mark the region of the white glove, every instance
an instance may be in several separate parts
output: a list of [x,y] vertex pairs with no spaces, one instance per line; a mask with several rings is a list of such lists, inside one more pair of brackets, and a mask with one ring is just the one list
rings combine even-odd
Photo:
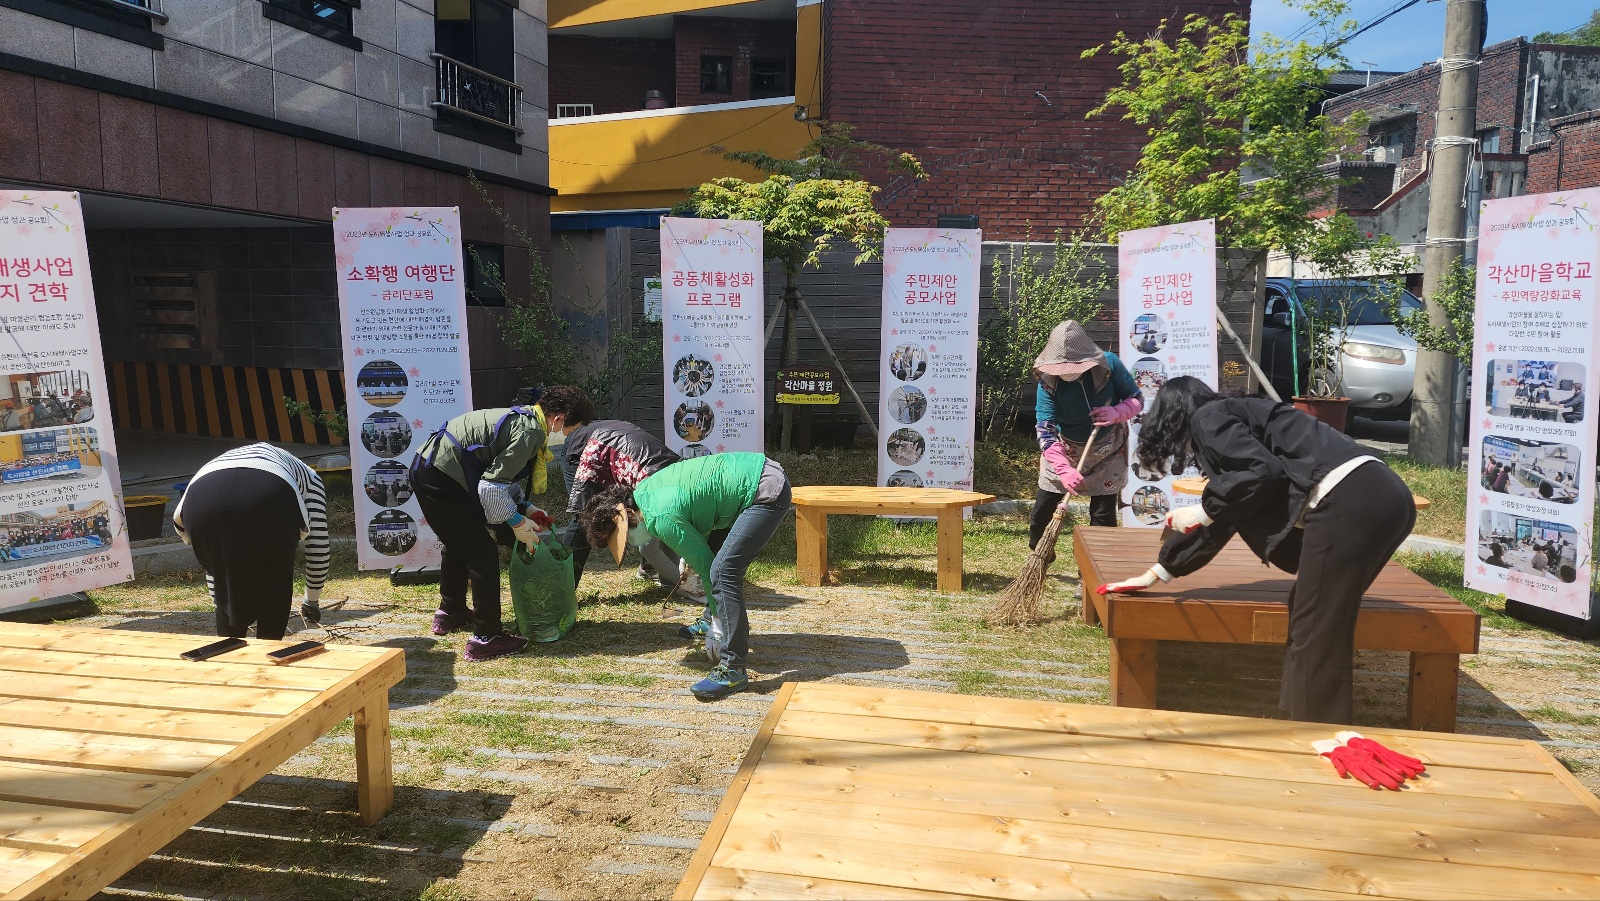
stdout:
[[1168,513],[1165,521],[1167,527],[1181,533],[1188,534],[1204,526],[1212,525],[1213,520],[1204,510],[1201,504],[1194,504],[1177,508]]
[[519,522],[511,527],[516,539],[526,547],[530,553],[535,550],[541,538],[542,533],[536,527],[532,519],[524,516]]
[[1122,582],[1105,584],[1100,586],[1096,589],[1099,594],[1118,593],[1131,593],[1141,591],[1150,587],[1158,581],[1169,581],[1170,577],[1161,565],[1156,565],[1139,576]]

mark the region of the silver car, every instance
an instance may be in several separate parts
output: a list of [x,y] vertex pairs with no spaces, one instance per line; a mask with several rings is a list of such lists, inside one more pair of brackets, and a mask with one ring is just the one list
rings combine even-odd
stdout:
[[[1351,399],[1352,412],[1375,419],[1403,419],[1409,417],[1417,353],[1417,342],[1399,332],[1373,285],[1368,282],[1272,278],[1267,282],[1262,341],[1262,366],[1279,394],[1285,398],[1306,393],[1311,379],[1306,309],[1327,309],[1342,303],[1349,310],[1348,324],[1334,376],[1342,376],[1341,393]],[[1403,314],[1423,309],[1423,303],[1411,293],[1402,291],[1398,301]]]

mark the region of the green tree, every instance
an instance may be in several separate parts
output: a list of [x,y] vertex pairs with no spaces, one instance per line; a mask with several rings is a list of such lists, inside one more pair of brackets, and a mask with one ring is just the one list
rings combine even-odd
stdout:
[[[781,357],[784,367],[796,363],[798,338],[795,318],[803,301],[795,280],[802,270],[820,265],[822,255],[840,243],[854,245],[856,265],[881,257],[883,234],[889,223],[875,208],[874,196],[880,189],[860,176],[863,155],[887,157],[891,167],[920,178],[922,168],[914,156],[854,139],[850,125],[823,123],[817,136],[791,161],[759,151],[721,151],[727,160],[747,164],[766,174],[764,180],[750,181],[735,177],[718,178],[692,189],[690,197],[673,207],[673,215],[762,222],[765,259],[781,266],[785,281],[782,299],[786,340]],[[784,408],[780,447],[788,450],[792,430],[792,411]],[[861,412],[870,426],[871,416],[862,404]]]
[[1577,27],[1565,32],[1542,32],[1533,36],[1532,41],[1538,43],[1590,46],[1600,46],[1600,9],[1596,9],[1591,15],[1588,21]]
[[1027,395],[1023,392],[1031,382],[1034,361],[1056,325],[1069,318],[1087,324],[1099,316],[1113,281],[1093,246],[1085,244],[1078,234],[1066,239],[1057,232],[1048,266],[1044,266],[1043,255],[1031,242],[1010,245],[1009,252],[992,260],[993,309],[980,323],[978,363],[980,421],[984,438],[993,439],[1012,425]]
[[1099,116],[1120,110],[1123,118],[1145,127],[1147,140],[1127,180],[1096,200],[1096,211],[1106,240],[1113,242],[1122,231],[1207,218],[1215,218],[1219,246],[1253,250],[1260,261],[1271,248],[1303,252],[1316,238],[1317,226],[1308,215],[1325,204],[1337,183],[1324,165],[1331,159],[1354,154],[1361,118],[1335,123],[1319,112],[1323,85],[1346,65],[1336,46],[1355,27],[1342,0],[1312,0],[1300,4],[1313,18],[1320,41],[1290,43],[1268,34],[1251,46],[1248,20],[1232,12],[1216,19],[1190,14],[1175,31],[1167,21],[1151,36],[1133,39],[1120,32],[1109,44],[1084,51],[1085,58],[1108,52],[1124,59],[1119,68],[1123,80],[1089,116]]
[[[500,266],[482,257],[473,246],[467,247],[471,262],[489,286],[500,293],[506,304],[500,323],[501,335],[506,344],[530,362],[522,368],[531,383],[538,385],[572,384],[583,388],[594,401],[599,414],[609,414],[615,400],[627,393],[638,380],[659,372],[663,334],[659,323],[626,324],[620,317],[610,322],[610,338],[598,360],[587,354],[571,322],[561,311],[559,303],[592,317],[605,315],[605,297],[595,297],[586,284],[584,298],[557,295],[542,248],[492,198],[476,175],[469,172],[469,182],[509,236],[508,245],[525,251],[529,269],[525,284],[511,285]],[[628,279],[624,272],[612,277],[612,287]],[[576,250],[566,243],[563,250],[576,259]]]
[[1463,364],[1470,364],[1474,348],[1474,326],[1476,291],[1476,269],[1461,259],[1456,259],[1445,273],[1431,299],[1443,310],[1446,316],[1447,327],[1435,326],[1424,310],[1402,311],[1396,302],[1390,312],[1400,333],[1411,337],[1423,348],[1453,355]]

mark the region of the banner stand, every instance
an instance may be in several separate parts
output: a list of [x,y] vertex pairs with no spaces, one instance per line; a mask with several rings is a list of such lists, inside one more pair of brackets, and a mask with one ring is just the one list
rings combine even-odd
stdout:
[[1600,606],[1591,594],[1591,614],[1588,620],[1564,614],[1508,598],[1505,605],[1506,614],[1522,622],[1559,632],[1574,638],[1585,640],[1600,636]]

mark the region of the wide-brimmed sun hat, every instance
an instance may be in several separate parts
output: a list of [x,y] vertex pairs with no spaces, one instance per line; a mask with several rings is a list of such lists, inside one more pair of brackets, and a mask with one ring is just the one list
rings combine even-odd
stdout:
[[1061,378],[1073,379],[1097,367],[1108,367],[1104,353],[1089,336],[1081,324],[1073,320],[1066,320],[1056,326],[1052,331],[1045,347],[1035,360],[1034,369],[1041,374]]

